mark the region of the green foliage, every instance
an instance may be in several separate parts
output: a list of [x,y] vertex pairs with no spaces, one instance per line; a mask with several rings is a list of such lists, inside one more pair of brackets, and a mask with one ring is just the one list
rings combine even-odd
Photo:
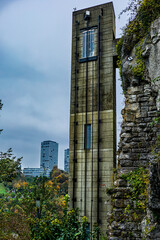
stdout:
[[[122,56],[122,47],[124,56],[129,56],[134,47],[137,45],[136,50],[136,64],[137,65],[132,68],[132,72],[135,77],[143,80],[145,68],[145,61],[142,56],[142,45],[144,37],[149,33],[150,26],[152,22],[160,16],[160,1],[154,0],[130,0],[129,4],[128,5],[120,14],[120,15],[124,13],[128,12],[130,15],[127,26],[123,29],[123,35],[117,44],[117,53],[118,57],[117,64],[120,70],[120,75],[122,80],[122,72],[121,74],[122,68],[121,64]],[[125,89],[122,81],[122,87],[125,95]]]
[[64,171],[59,169],[56,167],[54,167],[51,173],[51,178],[53,183],[55,187],[58,187],[61,194],[64,195],[68,192],[68,173]]
[[[50,178],[45,177],[33,178],[27,178],[22,177],[18,179],[14,179],[11,183],[6,183],[6,188],[9,187],[5,195],[2,195],[0,199],[0,239],[6,240],[11,239],[15,239],[16,236],[18,240],[27,240],[31,239],[36,240],[44,239],[68,240],[72,239],[79,240],[89,239],[91,235],[93,240],[97,240],[97,234],[99,231],[98,225],[95,229],[93,233],[88,232],[88,221],[86,217],[80,218],[78,210],[69,210],[69,197],[66,193],[66,184],[68,184],[68,174],[54,167]],[[36,209],[36,199],[40,197],[40,207]],[[40,214],[40,218],[37,218],[37,210]],[[12,224],[13,221],[16,224]]]
[[[131,0],[128,6],[122,11],[120,15],[124,13],[129,12],[130,13],[130,17],[128,23],[124,29],[123,31],[123,35],[117,45],[118,63],[119,67],[121,64],[121,53],[122,47],[123,45],[123,50],[125,55],[129,55],[134,46],[143,38],[148,34],[151,23],[160,16],[160,1],[154,0]],[[134,69],[134,74],[135,74],[141,77],[144,69],[144,65],[141,60],[139,63],[138,61],[138,67]]]
[[129,12],[130,14],[129,22],[124,30],[124,35],[128,36],[125,42],[125,46],[126,54],[129,54],[135,44],[139,42],[148,32],[151,24],[154,20],[160,16],[160,2],[156,0],[131,0],[130,3],[127,8],[123,10],[121,14],[125,12]]
[[[57,179],[50,179],[45,177],[35,178],[29,178],[27,182],[26,179],[22,177],[18,179],[15,179],[11,182],[5,182],[6,187],[8,190],[5,195],[1,195],[0,202],[0,217],[1,215],[0,223],[3,222],[6,224],[0,224],[0,239],[12,239],[12,233],[17,234],[19,236],[23,235],[30,236],[31,232],[30,223],[30,219],[35,220],[37,212],[36,204],[36,200],[39,196],[41,201],[40,210],[40,215],[41,219],[45,219],[47,217],[50,219],[55,217],[60,218],[62,217],[64,208],[64,195],[62,195],[62,191],[64,193],[66,192],[65,187],[67,187],[62,184],[66,181],[66,176],[64,177],[62,176]],[[18,221],[23,223],[21,228],[17,224],[17,229],[13,226],[12,222],[14,221],[14,217]],[[62,185],[59,186],[59,179],[61,179]],[[58,172],[57,176],[61,176],[61,172],[57,171]],[[26,239],[24,238],[16,238],[19,239]],[[23,221],[20,220],[22,217]],[[22,227],[24,223],[24,228]],[[8,219],[7,221],[4,219]],[[24,230],[26,231],[24,234]]]
[[44,240],[52,239],[59,240],[66,240],[75,239],[80,240],[89,239],[90,233],[87,233],[88,221],[89,220],[85,217],[82,218],[82,222],[79,221],[79,214],[78,210],[68,210],[69,204],[69,197],[67,194],[64,198],[63,205],[64,206],[63,210],[63,214],[61,218],[56,218],[52,216],[51,217],[47,217],[40,219],[31,219],[30,223],[31,227],[31,235],[32,239],[37,240],[43,239]]
[[154,120],[151,125],[152,127],[156,127],[157,128],[157,132],[158,134],[156,143],[154,147],[153,148],[153,153],[155,157],[156,161],[157,160],[159,166],[160,162],[160,111],[158,111],[158,115]]
[[116,48],[117,53],[120,61],[121,58],[121,51],[123,44],[124,36],[122,36],[117,43]]
[[40,239],[47,240],[51,239],[60,240],[68,240],[73,239],[82,240],[87,239],[87,230],[88,222],[87,218],[83,218],[82,223],[80,223],[79,219],[79,215],[77,211],[73,210],[72,210],[65,212],[61,219],[47,217],[42,219],[34,219],[31,223],[31,235],[32,239],[37,240],[42,240]]
[[80,222],[80,218],[78,209],[76,210],[68,210],[69,208],[69,196],[65,194],[63,201],[63,213],[61,217],[49,216],[39,219],[34,218],[30,219],[31,233],[31,238],[35,240],[42,240],[40,239],[47,240],[51,239],[60,240],[71,240],[69,239],[78,240],[82,240],[86,239],[90,240],[91,235],[93,240],[97,240],[97,233],[99,230],[98,226],[94,229],[93,233],[89,232],[88,231],[88,219],[84,216]]
[[149,28],[151,23],[157,18],[160,16],[160,2],[156,0],[143,0],[143,2],[142,0],[139,8],[137,12],[137,17],[140,22],[143,26],[144,31],[147,32]]
[[125,174],[121,175],[122,178],[128,181],[130,187],[131,195],[131,199],[136,201],[136,205],[138,208],[145,209],[146,207],[147,199],[148,201],[147,187],[149,183],[149,174],[148,169],[142,168],[140,168],[135,171],[131,172],[130,172],[127,174]]
[[137,77],[141,79],[145,78],[143,77],[145,69],[145,62],[143,57],[142,56],[143,51],[142,46],[144,39],[142,39],[137,45],[135,50],[136,60],[136,66],[132,68],[133,76]]
[[122,75],[121,70],[122,70],[121,65],[121,52],[123,44],[124,37],[122,37],[122,39],[121,37],[117,43],[116,48],[116,49],[118,57],[117,64],[117,65],[120,70],[120,77]]
[[[65,199],[65,204],[63,212],[63,216],[59,219],[58,218],[48,217],[48,216],[42,219],[30,219],[31,231],[31,238],[34,240],[51,240],[49,239],[58,240],[71,240],[69,239],[76,240],[86,240],[91,238],[94,240],[98,239],[97,238],[97,232],[99,231],[98,227],[92,232],[94,233],[92,233],[87,230],[88,228],[88,219],[84,216],[81,222],[78,210],[68,210],[68,201],[66,201],[66,196]],[[102,236],[101,240],[107,239],[106,238]]]
[[[149,177],[149,173],[148,169],[142,168],[143,167],[139,168],[135,171],[130,172],[126,174],[121,174],[120,178],[121,178],[128,182],[128,186],[123,193],[122,208],[121,207],[122,212],[119,217],[119,220],[115,219],[115,216],[112,214],[109,219],[109,221],[110,225],[113,221],[116,221],[121,224],[121,223],[132,222],[141,222],[146,212],[147,205],[148,199],[148,192]],[[110,189],[108,193],[112,195],[113,199],[111,200],[114,202],[115,193],[114,189]],[[132,231],[128,233],[128,237],[132,238]],[[121,237],[123,237],[123,230],[121,233]],[[121,227],[120,230],[122,230]]]
[[12,153],[12,149],[10,149],[6,152],[8,153],[0,153],[0,182],[10,182],[18,176],[20,175],[21,167],[21,158],[16,159],[16,158]]
[[121,177],[127,181],[128,181],[130,189],[130,194],[126,195],[127,198],[131,200],[130,204],[128,204],[124,211],[122,218],[125,219],[126,217],[129,218],[129,217],[132,218],[133,221],[139,221],[142,215],[146,210],[148,199],[148,195],[147,190],[149,182],[149,173],[148,169],[142,168],[140,168],[135,171],[131,172],[130,172],[127,174],[122,174]]
[[5,194],[6,192],[6,190],[3,183],[0,183],[0,194]]
[[[5,182],[12,182],[16,177],[20,176],[21,170],[21,158],[16,159],[16,158],[12,153],[12,149],[10,148],[6,153],[0,152],[0,183]],[[1,110],[3,105],[0,99],[0,110]],[[0,129],[0,133],[2,130],[3,129]]]

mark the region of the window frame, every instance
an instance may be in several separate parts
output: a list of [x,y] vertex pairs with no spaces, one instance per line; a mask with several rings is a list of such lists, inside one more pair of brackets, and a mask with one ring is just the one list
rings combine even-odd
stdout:
[[84,127],[84,149],[89,150],[91,149],[91,124],[85,124]]
[[92,29],[84,30],[82,33],[82,57],[83,59],[86,58],[94,57],[95,55],[95,28],[90,28]]

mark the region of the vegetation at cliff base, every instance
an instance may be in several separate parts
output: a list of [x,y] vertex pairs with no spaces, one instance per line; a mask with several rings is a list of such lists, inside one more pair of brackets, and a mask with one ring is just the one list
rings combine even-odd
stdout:
[[[142,210],[140,211],[145,211],[147,206],[148,198],[148,193],[147,191],[149,183],[149,170],[141,167],[134,171],[132,171],[126,174],[122,174],[121,177],[127,181],[129,185],[130,195],[129,193],[126,197],[131,199],[135,209]],[[127,209],[131,209],[131,205],[129,205],[128,204]]]

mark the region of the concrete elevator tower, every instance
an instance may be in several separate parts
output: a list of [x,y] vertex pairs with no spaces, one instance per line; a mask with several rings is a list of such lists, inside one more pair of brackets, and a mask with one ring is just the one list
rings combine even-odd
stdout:
[[107,214],[111,208],[110,200],[106,193],[106,188],[111,187],[112,183],[113,170],[116,160],[116,96],[115,63],[115,18],[113,5],[111,2],[106,4],[101,5],[73,12],[72,39],[72,58],[71,81],[70,121],[69,172],[69,194],[71,198],[71,207],[75,208],[79,208],[81,217],[87,215],[90,225],[90,230],[93,230],[93,225],[97,222],[104,231],[107,225]]

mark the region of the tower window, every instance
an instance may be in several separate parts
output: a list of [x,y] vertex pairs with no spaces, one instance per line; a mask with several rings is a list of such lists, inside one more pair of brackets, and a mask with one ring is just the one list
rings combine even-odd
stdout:
[[83,58],[90,57],[94,56],[94,48],[95,50],[94,41],[94,37],[95,33],[94,29],[90,29],[92,30],[84,31],[83,34],[83,50],[82,54]]
[[85,129],[84,134],[84,148],[86,149],[90,149],[91,147],[91,124],[85,124],[85,128],[84,131]]

